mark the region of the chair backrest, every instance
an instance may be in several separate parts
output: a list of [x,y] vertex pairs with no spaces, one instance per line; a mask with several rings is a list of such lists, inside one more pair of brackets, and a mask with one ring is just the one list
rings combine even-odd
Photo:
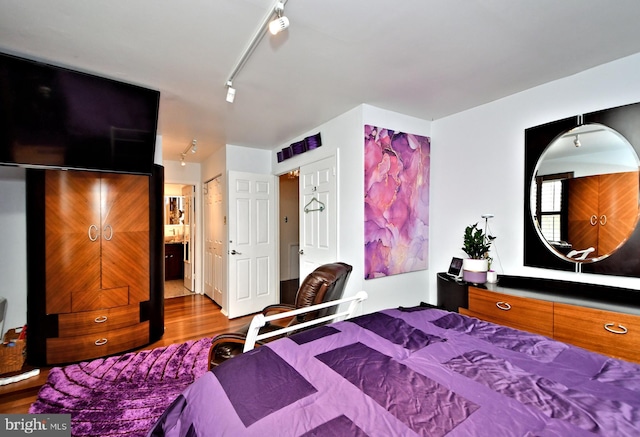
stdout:
[[[341,262],[320,265],[304,279],[297,293],[295,301],[295,307],[300,308],[309,306],[342,298],[347,281],[352,270],[352,266]],[[290,324],[299,323],[323,316],[334,314],[338,308],[334,306],[318,311],[298,316]]]

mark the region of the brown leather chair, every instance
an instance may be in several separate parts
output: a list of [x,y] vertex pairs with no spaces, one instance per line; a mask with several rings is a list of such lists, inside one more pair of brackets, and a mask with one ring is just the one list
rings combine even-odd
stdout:
[[[263,309],[262,314],[267,316],[330,301],[341,299],[349,276],[352,270],[352,266],[340,262],[320,266],[308,275],[302,283],[296,295],[295,305],[280,304],[270,305]],[[242,353],[249,325],[245,325],[236,332],[220,334],[213,339],[209,355],[209,369],[210,369],[235,356]],[[278,323],[268,323],[260,329],[259,334],[272,331],[287,326],[291,326],[311,320],[334,314],[337,310],[337,305],[286,319],[278,320]],[[278,336],[257,342],[258,346],[283,336]]]

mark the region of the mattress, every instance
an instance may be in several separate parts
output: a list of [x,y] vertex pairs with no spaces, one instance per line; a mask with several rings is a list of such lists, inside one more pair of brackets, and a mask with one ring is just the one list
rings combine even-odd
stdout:
[[531,436],[640,436],[640,366],[594,353],[544,337],[438,309],[416,307],[384,310],[309,330],[275,341],[229,360],[198,379],[177,398],[148,433],[152,436]]

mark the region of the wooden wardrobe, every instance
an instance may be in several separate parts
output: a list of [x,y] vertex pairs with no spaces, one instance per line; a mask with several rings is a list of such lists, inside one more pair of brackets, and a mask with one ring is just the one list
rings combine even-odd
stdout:
[[568,179],[569,188],[568,203],[568,240],[576,250],[580,250],[592,247],[596,250],[589,255],[589,259],[609,254],[614,251],[629,238],[637,224],[639,211],[638,206],[639,178],[639,172],[634,172],[624,172]]
[[143,346],[161,337],[163,330],[163,280],[162,263],[156,259],[163,260],[162,229],[162,185],[158,181],[163,175],[156,176],[67,170],[27,170],[28,323],[27,360],[32,365],[47,365],[73,362],[111,355]]

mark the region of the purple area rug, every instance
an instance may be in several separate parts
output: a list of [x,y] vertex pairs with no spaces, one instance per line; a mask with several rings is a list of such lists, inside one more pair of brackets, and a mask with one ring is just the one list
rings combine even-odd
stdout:
[[36,401],[30,407],[29,414],[71,414],[72,436],[144,436],[163,412],[186,387],[207,371],[207,363],[211,338],[199,340],[132,353],[51,369],[46,383],[40,390]]

